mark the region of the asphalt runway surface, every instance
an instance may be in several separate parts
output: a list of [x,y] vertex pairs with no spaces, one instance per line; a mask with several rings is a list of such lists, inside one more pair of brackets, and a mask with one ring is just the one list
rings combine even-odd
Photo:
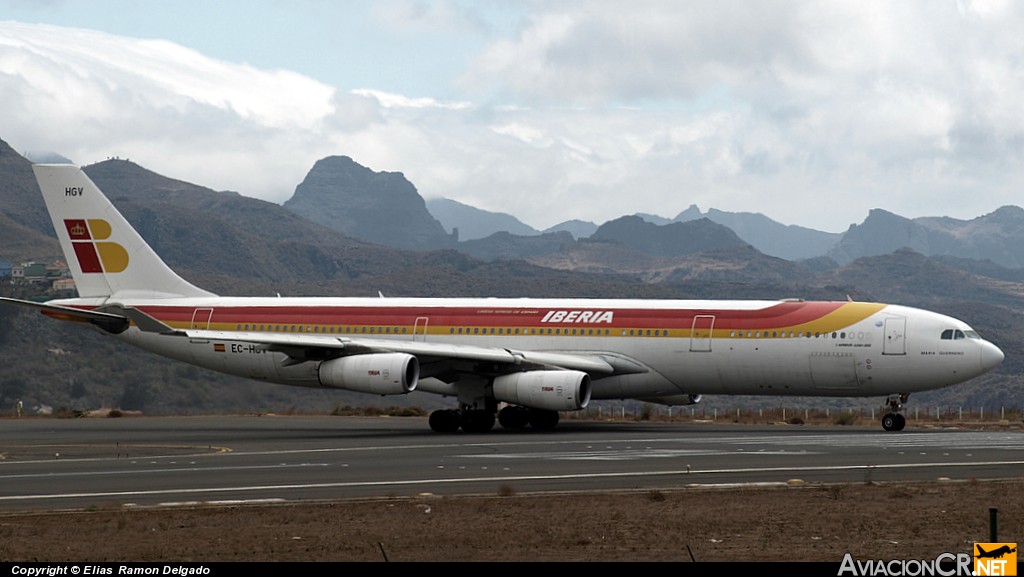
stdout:
[[78,419],[0,419],[0,511],[57,510],[110,506],[145,506],[202,503],[246,503],[354,499],[432,494],[451,495],[671,489],[698,485],[838,483],[1024,478],[1024,433],[1020,430],[907,429],[895,434],[871,427],[743,425],[678,422],[606,422],[563,420],[556,430],[547,432],[495,430],[485,434],[440,434],[430,431],[425,417],[263,416],[205,416]]

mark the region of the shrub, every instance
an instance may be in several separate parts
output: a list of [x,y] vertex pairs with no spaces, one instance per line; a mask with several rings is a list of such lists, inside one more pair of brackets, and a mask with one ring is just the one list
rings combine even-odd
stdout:
[[851,411],[842,411],[837,414],[833,420],[833,423],[837,425],[853,425],[856,419],[856,414]]

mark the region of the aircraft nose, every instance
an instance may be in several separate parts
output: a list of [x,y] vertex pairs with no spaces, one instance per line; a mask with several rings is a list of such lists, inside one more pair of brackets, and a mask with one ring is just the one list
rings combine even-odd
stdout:
[[984,371],[988,371],[1001,364],[1004,359],[1004,353],[995,345],[987,341],[984,341],[982,346],[981,355],[981,366]]

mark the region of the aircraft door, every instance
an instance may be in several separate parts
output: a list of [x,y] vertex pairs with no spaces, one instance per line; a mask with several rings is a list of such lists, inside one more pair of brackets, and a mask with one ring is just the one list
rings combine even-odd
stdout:
[[885,318],[885,339],[883,343],[882,355],[906,355],[906,344],[905,340],[906,330],[906,318],[899,317]]
[[413,330],[413,340],[415,341],[424,342],[426,339],[429,317],[417,317],[415,320]]
[[211,318],[212,318],[213,308],[196,308],[194,311],[191,323],[190,328],[194,330],[205,330],[209,329]]
[[715,319],[715,315],[696,315],[693,320],[691,332],[690,352],[710,352],[711,348],[712,332]]

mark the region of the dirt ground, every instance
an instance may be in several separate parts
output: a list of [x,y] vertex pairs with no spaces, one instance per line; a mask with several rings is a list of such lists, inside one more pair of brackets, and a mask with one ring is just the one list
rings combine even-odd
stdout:
[[933,559],[942,552],[970,553],[973,543],[990,541],[990,508],[996,508],[999,540],[1020,541],[1024,535],[1024,480],[943,482],[920,484],[859,484],[726,489],[685,489],[611,494],[600,493],[557,496],[514,494],[332,502],[292,505],[157,509],[118,509],[57,513],[0,514],[0,561],[355,561],[359,562],[518,561],[808,561],[839,563],[847,551],[857,559]]

